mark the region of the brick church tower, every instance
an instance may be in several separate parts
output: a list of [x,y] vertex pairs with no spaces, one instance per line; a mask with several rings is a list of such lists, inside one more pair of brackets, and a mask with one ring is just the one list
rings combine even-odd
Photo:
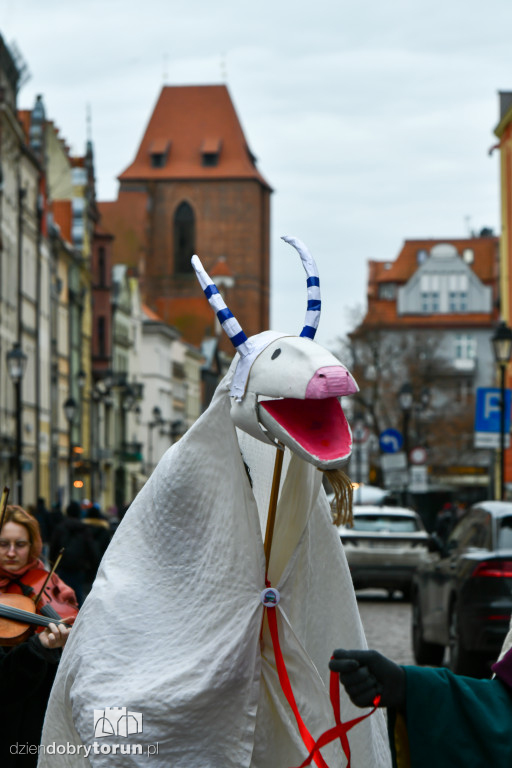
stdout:
[[[161,92],[133,162],[119,176],[120,185],[117,201],[101,203],[102,226],[114,235],[114,262],[128,264],[140,277],[143,300],[165,320],[179,329],[185,340],[197,345],[205,336],[216,334],[215,319],[203,295],[190,264],[190,257],[196,252],[211,275],[231,275],[220,290],[248,336],[269,328],[269,242],[271,189],[256,167],[255,157],[249,148],[226,86],[165,86]],[[232,353],[229,341],[222,339],[221,346]]]

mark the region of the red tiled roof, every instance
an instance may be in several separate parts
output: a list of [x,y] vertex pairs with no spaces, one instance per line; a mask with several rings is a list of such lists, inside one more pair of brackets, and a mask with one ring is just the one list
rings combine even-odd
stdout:
[[209,273],[212,278],[222,276],[232,277],[233,274],[226,261],[224,257],[221,257],[209,271]]
[[161,317],[145,304],[143,302],[142,306],[142,310],[145,316],[150,320],[155,322],[159,322],[163,323],[164,321],[162,317]]
[[418,268],[417,254],[419,250],[430,251],[434,246],[444,243],[453,245],[461,256],[465,249],[472,248],[474,255],[474,261],[470,266],[481,281],[487,284],[495,280],[495,255],[499,237],[478,237],[476,238],[454,239],[444,239],[406,240],[396,260],[392,262],[369,262],[373,265],[382,264],[380,268],[374,266],[375,272],[374,279],[378,282],[393,282],[406,283]]
[[31,110],[18,110],[17,114],[20,122],[22,126],[25,137],[25,141],[28,143],[29,138],[29,134],[31,115]]
[[144,253],[147,221],[147,197],[145,192],[130,191],[126,192],[120,191],[116,201],[98,203],[102,228],[115,234],[113,249],[113,263],[124,263],[137,268]]
[[64,240],[71,242],[72,240],[71,232],[72,222],[72,209],[70,200],[54,200],[51,204],[50,209],[53,215],[54,222],[59,226],[61,235]]
[[363,322],[363,326],[379,326],[388,328],[407,326],[408,328],[421,327],[451,328],[456,327],[474,327],[489,326],[493,319],[492,313],[473,313],[413,314],[398,315],[396,301],[373,299],[369,303],[368,310]]
[[[255,165],[227,88],[223,85],[203,86],[166,86],[162,90],[148,124],[134,161],[119,176],[120,182],[141,179],[179,179],[202,178],[223,179],[228,178],[255,179],[265,186],[269,186]],[[163,167],[151,167],[151,155],[154,146],[162,146],[172,142],[172,148]],[[218,164],[210,166],[202,165],[203,152],[219,152]],[[213,151],[204,147],[214,147]]]
[[196,297],[182,298],[178,297],[174,298],[160,297],[156,299],[156,307],[157,311],[165,321],[179,330],[187,341],[196,346],[200,345],[205,336],[213,334],[215,326],[215,317],[209,305],[202,296]]

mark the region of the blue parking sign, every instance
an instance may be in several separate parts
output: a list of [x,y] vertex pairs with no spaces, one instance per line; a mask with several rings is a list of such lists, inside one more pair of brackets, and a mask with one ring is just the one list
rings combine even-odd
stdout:
[[[501,417],[501,392],[499,388],[478,388],[476,392],[475,427],[475,432],[480,433],[500,433]],[[505,389],[505,433],[509,434],[511,423],[511,389]]]

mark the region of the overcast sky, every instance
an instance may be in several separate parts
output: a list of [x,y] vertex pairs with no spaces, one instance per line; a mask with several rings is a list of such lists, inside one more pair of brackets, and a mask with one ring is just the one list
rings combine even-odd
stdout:
[[86,138],[86,111],[90,106],[99,201],[117,197],[117,175],[132,161],[162,85],[227,84],[258,167],[272,187],[272,328],[297,334],[302,327],[306,301],[305,274],[293,251],[278,238],[283,234],[294,234],[308,245],[318,264],[322,286],[323,311],[317,340],[329,347],[352,327],[356,308],[365,306],[368,259],[394,260],[405,239],[463,237],[486,226],[500,232],[498,151],[489,156],[499,115],[498,90],[512,90],[512,0],[366,0],[320,0],[305,4],[288,0],[261,0],[253,5],[233,0],[144,0],[0,0],[0,32],[8,44],[15,41],[32,75],[19,93],[19,107],[30,108],[39,92],[43,95],[47,111],[74,152],[83,155]]

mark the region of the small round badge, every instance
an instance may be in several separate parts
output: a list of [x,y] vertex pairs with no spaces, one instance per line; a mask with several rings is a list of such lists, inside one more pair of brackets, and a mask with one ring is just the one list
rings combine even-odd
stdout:
[[268,587],[261,592],[260,597],[261,601],[265,607],[275,607],[278,603],[280,599],[280,594],[278,590],[272,587]]

